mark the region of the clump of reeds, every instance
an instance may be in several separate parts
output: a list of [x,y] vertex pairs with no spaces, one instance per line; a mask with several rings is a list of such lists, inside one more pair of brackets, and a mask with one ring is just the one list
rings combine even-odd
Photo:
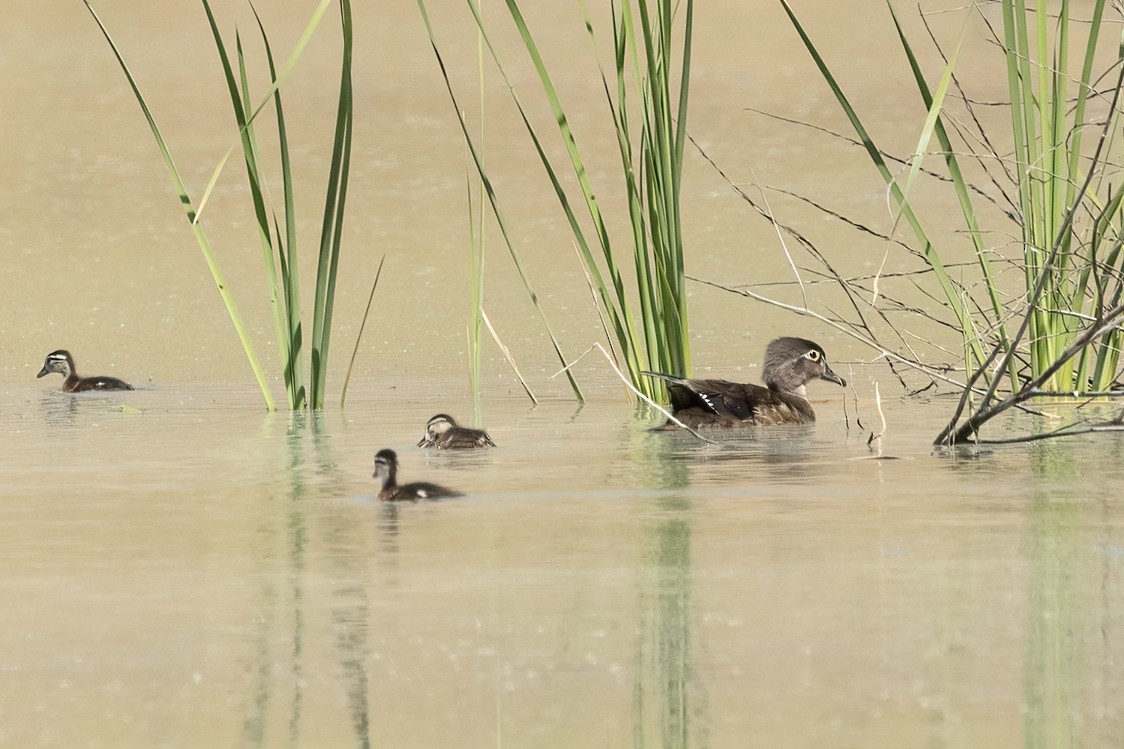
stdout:
[[[241,35],[236,35],[233,61],[207,0],[202,0],[228,87],[249,182],[282,361],[287,396],[291,409],[323,407],[334,299],[350,162],[352,133],[352,96],[351,65],[353,41],[351,9],[349,0],[320,0],[298,43],[280,70],[276,66],[266,29],[254,10],[270,74],[271,86],[256,105],[250,89]],[[285,117],[280,88],[283,79],[299,59],[328,7],[338,1],[343,43],[339,96],[331,162],[320,236],[309,361],[310,389],[306,391],[303,358],[305,346],[300,295],[296,203]],[[189,195],[161,131],[120,51],[87,0],[86,4],[111,47],[150,126],[189,221],[260,386],[269,410],[276,409],[269,387],[199,218],[227,158],[222,159],[198,205]],[[254,121],[271,102],[276,122],[281,174],[282,216],[278,217],[267,196],[266,177],[261,168],[266,152],[256,139]]]
[[[662,393],[662,385],[640,374],[644,369],[689,375],[690,364],[680,207],[680,193],[686,133],[694,0],[681,2],[632,0],[611,3],[614,68],[600,71],[607,112],[615,127],[629,223],[628,230],[618,234],[610,231],[566,111],[517,0],[505,0],[505,6],[518,31],[555,122],[566,154],[561,165],[552,160],[508,75],[506,63],[500,58],[476,0],[466,0],[485,46],[514,101],[566,219],[583,266],[600,303],[609,344],[638,389],[648,395]],[[497,223],[537,309],[538,300],[524,271],[478,147],[461,117],[462,130]],[[440,66],[445,69],[424,0],[417,0]],[[596,47],[595,27],[583,5],[586,27]],[[575,189],[564,187],[563,170],[573,171]],[[451,82],[445,77],[450,96],[460,116]],[[567,363],[556,341],[554,346],[564,367]],[[565,370],[577,395],[581,397],[569,369]],[[633,275],[627,284],[624,271],[631,265]]]
[[[846,114],[858,138],[885,181],[896,211],[893,221],[909,227],[921,256],[943,291],[943,305],[962,334],[968,373],[964,399],[948,427],[937,438],[938,443],[970,441],[984,420],[1039,393],[1107,393],[1117,380],[1124,329],[1124,255],[1121,251],[1121,180],[1114,164],[1120,121],[1119,95],[1124,73],[1119,50],[1106,86],[1096,71],[1106,2],[1095,0],[1089,19],[1075,20],[1068,2],[1028,9],[1021,0],[1001,0],[1002,30],[985,26],[1002,52],[1007,76],[1011,122],[1010,151],[991,145],[998,137],[985,131],[963,86],[970,86],[970,76],[957,69],[959,46],[942,54],[946,64],[937,85],[931,87],[893,9],[889,8],[927,116],[904,180],[872,136],[786,0],[781,1],[804,44]],[[937,175],[954,189],[963,217],[963,235],[971,242],[977,274],[969,278],[963,265],[956,280],[948,271],[945,259],[955,251],[927,230],[911,187],[929,171],[922,163],[932,150],[944,160],[944,174]],[[1003,214],[1013,219],[1020,249],[1016,256],[997,260],[1018,263],[1024,282],[1023,293],[1009,299],[1003,296],[994,267],[998,253],[985,242],[987,213],[976,208],[981,198],[1007,207]],[[965,163],[970,162],[990,183],[982,186],[968,182]],[[974,413],[959,423],[973,390],[984,394]],[[945,111],[954,100],[961,103],[967,115],[948,118]],[[1002,378],[1008,383],[1011,397],[995,400]],[[1075,71],[1070,61],[1074,49],[1081,66]],[[1095,145],[1087,146],[1086,133],[1097,134]],[[979,10],[970,6],[965,28]],[[982,296],[972,291],[978,280]]]

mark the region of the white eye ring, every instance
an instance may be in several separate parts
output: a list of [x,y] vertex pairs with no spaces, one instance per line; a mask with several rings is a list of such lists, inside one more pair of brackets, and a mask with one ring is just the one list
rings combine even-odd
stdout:
[[820,355],[818,351],[813,349],[809,351],[806,355],[810,360],[814,362],[820,360]]

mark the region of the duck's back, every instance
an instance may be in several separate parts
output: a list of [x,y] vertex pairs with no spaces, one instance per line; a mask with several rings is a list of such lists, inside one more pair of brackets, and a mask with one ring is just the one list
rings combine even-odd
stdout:
[[439,449],[473,449],[496,445],[484,430],[457,426],[448,429],[433,440],[433,446]]
[[783,424],[806,424],[815,422],[814,410],[806,399],[796,394],[785,393],[755,384],[735,383],[723,380],[684,380],[669,383],[673,414],[691,428],[743,426],[769,426]]
[[68,379],[63,389],[68,392],[103,391],[116,391],[135,390],[131,385],[117,378],[106,376],[94,376],[79,378]]
[[386,488],[380,494],[380,499],[387,501],[415,501],[423,499],[437,499],[458,497],[465,496],[461,493],[430,482],[412,482],[407,484]]

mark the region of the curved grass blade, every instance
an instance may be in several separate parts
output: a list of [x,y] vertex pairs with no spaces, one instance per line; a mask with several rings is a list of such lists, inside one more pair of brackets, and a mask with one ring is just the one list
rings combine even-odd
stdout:
[[[997,321],[1002,321],[1006,315],[999,297],[997,280],[991,267],[988,250],[985,246],[967,182],[960,167],[956,152],[939,113],[952,75],[954,61],[947,66],[936,98],[931,94],[922,69],[907,38],[892,4],[888,2],[892,19],[915,80],[918,90],[929,113],[926,122],[926,133],[930,129],[938,138],[949,174],[956,193],[981,272],[984,279],[992,312]],[[999,322],[994,331],[1004,349],[1010,345],[1006,326]],[[926,150],[925,146],[919,145],[908,185],[912,185],[916,173],[920,168],[920,154]],[[1007,373],[1013,388],[1018,384],[1018,374],[1013,361]],[[927,143],[927,135],[922,138],[922,143]]]
[[[517,251],[513,238],[498,202],[498,198],[483,166],[482,160],[475,143],[468,130],[451,84],[443,58],[437,45],[434,31],[425,4],[424,0],[417,0],[430,41],[432,49],[435,55],[464,137],[496,220],[518,273],[542,322],[558,358],[565,365],[566,361],[559,344],[550,327],[546,317]],[[584,402],[584,396],[573,375],[567,372],[568,381],[575,396],[580,402]]]
[[[296,65],[328,8],[334,0],[321,0],[292,50],[277,74],[273,76],[273,83],[260,102],[246,117],[248,122],[253,122],[258,114],[268,105],[277,91]],[[219,161],[215,168],[199,203],[197,214],[201,214],[227,161],[237,146],[233,145]],[[251,4],[251,7],[257,17],[256,8]]]
[[956,286],[951,280],[937,251],[920,221],[906,195],[902,192],[874,141],[787,1],[780,0],[782,6],[824,79],[833,93],[862,143],[870,158],[882,176],[895,202],[923,248],[922,253],[937,279],[945,296],[945,300],[956,316],[961,329],[965,334],[965,343],[976,365],[982,363],[986,358],[979,340],[967,333],[973,328],[970,313]]
[[383,255],[378,266],[361,323],[357,336],[356,341],[345,375],[341,390],[340,405],[341,409],[344,407],[348,386],[353,368],[366,324],[370,311],[377,286],[385,260],[385,255]]
[[273,220],[277,237],[277,247],[280,266],[284,305],[284,332],[279,336],[283,339],[282,350],[285,357],[285,382],[290,394],[291,407],[296,409],[307,403],[301,361],[303,351],[302,314],[299,280],[299,268],[297,246],[297,220],[295,208],[295,189],[293,184],[291,160],[286,123],[280,90],[280,78],[276,69],[272,49],[260,17],[254,7],[254,14],[260,30],[271,77],[277,125],[279,158],[281,166],[284,213],[285,237],[281,238],[276,215]]
[[181,204],[223,301],[263,395],[268,411],[277,409],[264,374],[233,299],[229,293],[225,280],[205,232],[195,219],[196,212],[183,181],[160,130],[122,54],[103,23],[88,1],[83,1],[112,50],[148,123],[174,185],[180,197]]

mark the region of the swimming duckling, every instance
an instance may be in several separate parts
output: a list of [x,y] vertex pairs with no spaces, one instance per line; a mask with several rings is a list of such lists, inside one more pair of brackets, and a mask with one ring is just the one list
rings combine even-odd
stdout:
[[[698,380],[651,372],[645,374],[668,381],[673,415],[691,428],[719,428],[814,423],[816,416],[806,396],[806,383],[816,379],[824,379],[846,387],[846,382],[829,368],[823,348],[810,340],[792,337],[782,337],[774,340],[767,346],[762,378],[765,385],[731,383],[724,380]],[[671,421],[664,428],[675,428]]]
[[390,449],[382,449],[375,454],[373,476],[381,481],[379,500],[392,501],[446,498],[464,496],[461,493],[429,482],[415,482],[399,485],[396,480],[398,462],[396,453]]
[[132,386],[117,378],[105,376],[80,377],[76,372],[74,360],[70,353],[65,350],[57,350],[47,355],[42,368],[36,378],[40,378],[51,373],[60,373],[65,377],[62,389],[65,392],[79,392],[95,390],[104,391],[111,391],[134,390]]
[[487,432],[482,429],[460,426],[453,417],[446,414],[437,414],[428,420],[422,440],[417,443],[418,447],[445,449],[472,449],[495,445]]

